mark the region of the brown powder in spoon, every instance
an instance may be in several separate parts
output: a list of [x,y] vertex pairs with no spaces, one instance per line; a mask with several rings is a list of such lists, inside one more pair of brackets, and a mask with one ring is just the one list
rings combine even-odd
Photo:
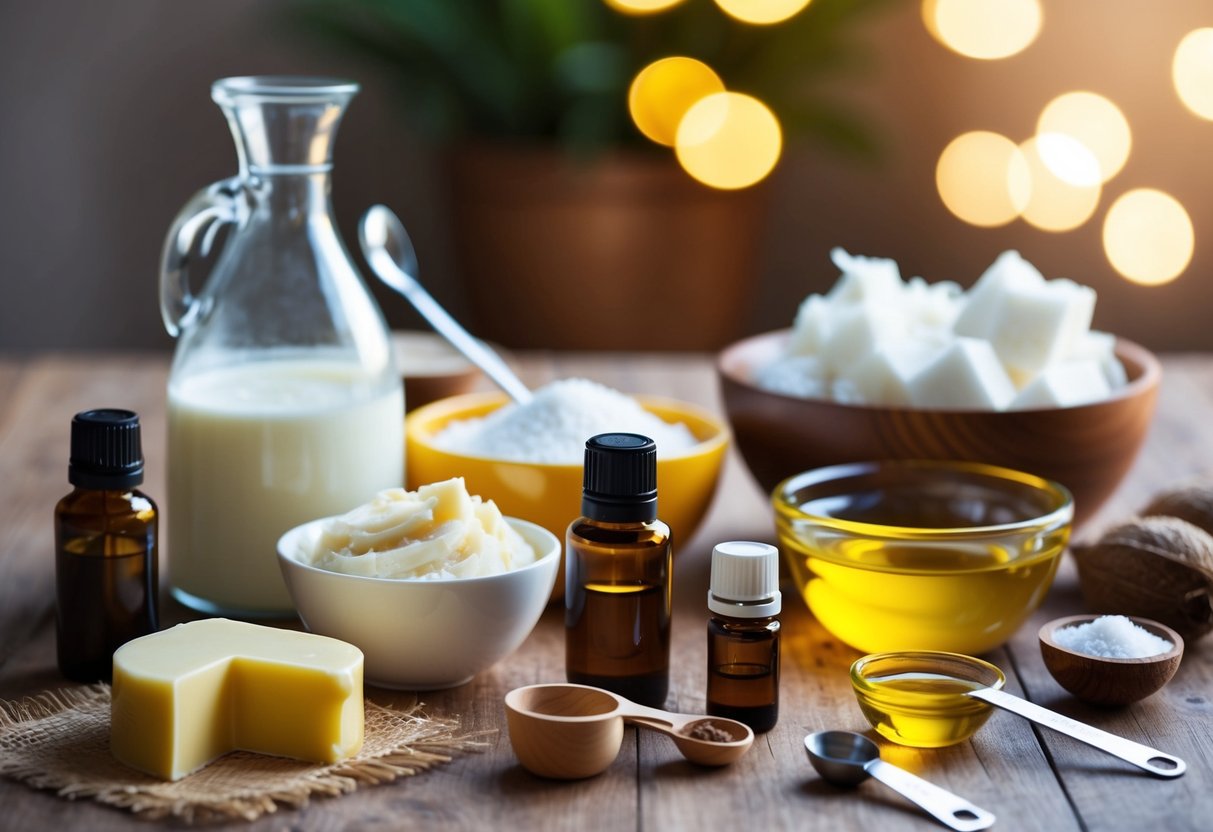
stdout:
[[695,723],[683,732],[691,738],[704,741],[725,743],[734,741],[731,733],[709,720],[703,720]]

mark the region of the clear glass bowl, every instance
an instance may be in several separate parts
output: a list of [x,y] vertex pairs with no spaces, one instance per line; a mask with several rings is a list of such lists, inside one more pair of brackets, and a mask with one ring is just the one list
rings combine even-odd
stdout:
[[908,461],[883,461],[832,466],[803,473],[782,482],[772,495],[780,548],[796,585],[816,619],[835,637],[865,652],[932,650],[979,654],[1003,644],[1043,600],[1069,538],[1073,507],[1072,495],[1061,485],[1032,475],[980,463]]
[[914,651],[868,655],[854,662],[850,670],[852,686],[865,717],[875,730],[890,741],[903,745],[928,748],[948,746],[967,740],[983,725],[993,710],[990,704],[967,696],[967,691],[985,688],[1002,689],[1006,678],[997,666],[973,657],[948,652]]

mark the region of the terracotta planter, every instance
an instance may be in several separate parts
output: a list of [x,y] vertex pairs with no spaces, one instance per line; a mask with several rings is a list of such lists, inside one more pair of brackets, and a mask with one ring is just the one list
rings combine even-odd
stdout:
[[581,167],[556,150],[477,145],[460,149],[451,158],[456,252],[477,334],[506,346],[526,348],[639,350],[716,349],[736,338],[743,327],[756,284],[766,199],[762,186],[738,192],[714,191],[691,180],[668,154],[618,154]]

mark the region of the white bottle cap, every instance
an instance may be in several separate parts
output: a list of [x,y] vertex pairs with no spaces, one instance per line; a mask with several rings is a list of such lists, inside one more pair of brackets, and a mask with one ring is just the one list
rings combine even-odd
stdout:
[[744,541],[730,541],[717,544],[712,552],[710,587],[708,595],[708,608],[713,613],[742,618],[759,618],[777,615],[781,608],[781,595],[779,587],[778,549],[770,544]]

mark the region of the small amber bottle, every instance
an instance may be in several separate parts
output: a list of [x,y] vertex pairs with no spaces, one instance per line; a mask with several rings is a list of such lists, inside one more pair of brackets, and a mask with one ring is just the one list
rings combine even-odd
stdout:
[[139,416],[128,410],[101,409],[78,413],[72,421],[69,480],[76,488],[55,506],[57,610],[57,653],[60,672],[69,679],[86,682],[112,679],[112,653],[126,641],[158,630],[157,508],[151,499],[134,488],[144,480]]
[[706,704],[707,714],[740,720],[759,733],[771,730],[778,720],[779,649],[781,594],[778,588],[778,550],[770,544],[736,541],[718,544],[713,550],[708,605],[711,616],[708,625],[708,663]]
[[566,538],[566,673],[569,682],[601,687],[651,707],[663,707],[668,693],[671,607],[672,548],[669,528],[657,518],[656,447],[652,440],[634,433],[612,433],[595,436],[586,442],[582,515],[570,525]]

